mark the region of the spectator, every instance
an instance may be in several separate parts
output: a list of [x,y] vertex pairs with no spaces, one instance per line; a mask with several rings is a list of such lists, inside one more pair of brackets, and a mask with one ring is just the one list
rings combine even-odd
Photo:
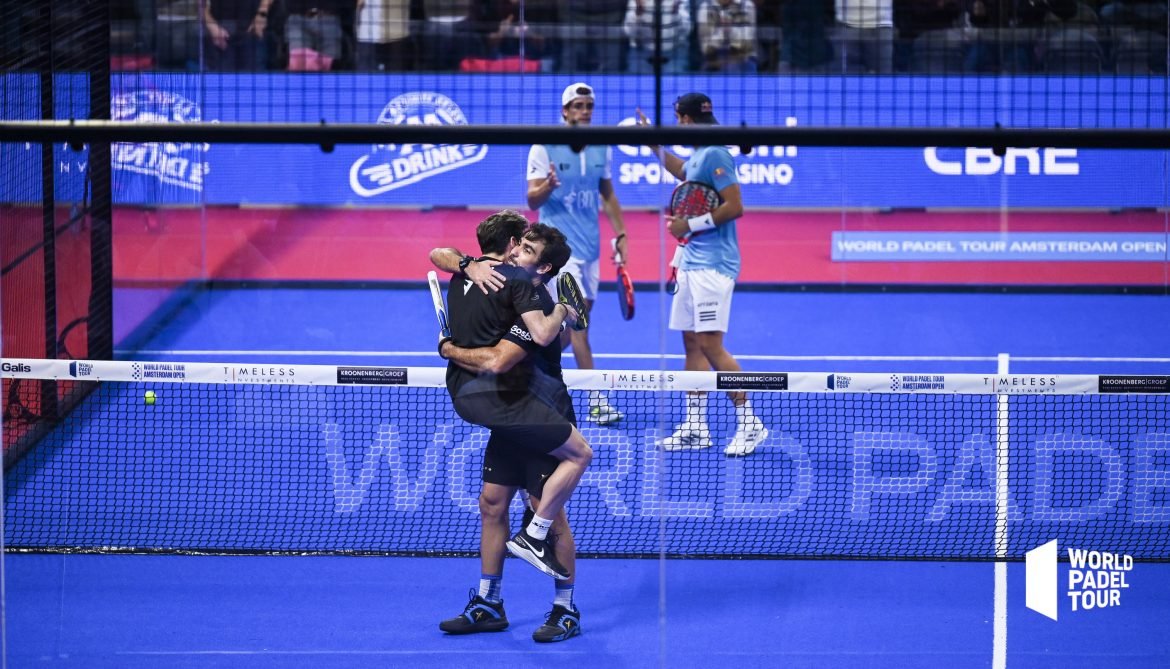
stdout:
[[525,0],[522,5],[520,0],[497,0],[493,9],[493,20],[498,21],[497,28],[487,36],[486,41],[489,57],[497,59],[518,58],[527,61],[541,61],[540,70],[552,71],[559,44],[550,31],[556,27],[559,19],[556,2],[552,0]]
[[251,0],[240,2],[229,0],[210,0],[204,7],[202,17],[206,31],[208,43],[206,62],[208,69],[220,71],[245,71],[263,69],[266,65],[270,43],[270,10],[274,0]]
[[1013,72],[1028,73],[1036,69],[1036,47],[1041,27],[1050,13],[1062,19],[1067,19],[1076,15],[1076,0],[971,0],[968,10],[971,24],[979,30],[977,39],[971,46],[967,54],[965,69],[971,72]]
[[285,0],[288,10],[286,33],[289,52],[289,71],[327,71],[333,68],[333,63],[343,56],[342,0]]
[[893,0],[836,0],[835,6],[836,10],[838,51],[841,61],[842,70],[847,73],[878,73],[887,74],[893,72],[894,30],[893,25]]
[[829,41],[826,28],[828,13],[827,3],[820,0],[788,0],[781,6],[781,46],[779,70],[810,73],[824,73],[827,64],[832,58],[832,47]]
[[698,12],[697,23],[700,49],[703,59],[703,71],[744,74],[757,72],[756,35],[756,10],[752,0],[703,0]]
[[[661,36],[662,73],[667,74],[678,74],[687,71],[689,63],[689,49],[688,38],[691,32],[691,16],[688,0],[661,0]],[[656,0],[629,0],[624,21],[624,30],[630,41],[628,69],[631,73],[642,74],[654,72],[655,39],[654,28]]]
[[622,30],[627,0],[565,0],[567,5],[563,24],[573,29],[572,36],[564,40],[561,70],[568,73],[595,72],[615,73],[624,70],[624,53],[627,41]]
[[[913,71],[957,74],[961,70],[963,42],[961,31],[956,28],[963,11],[960,0],[894,0],[894,23],[896,30],[894,57],[894,69],[898,71]],[[950,54],[954,56],[955,63],[947,65]],[[916,41],[923,35],[927,36],[916,45]]]
[[1102,4],[1100,11],[1100,17],[1103,24],[1113,27],[1128,27],[1136,30],[1156,32],[1163,35],[1167,34],[1167,0],[1114,0]]
[[400,71],[408,69],[412,54],[410,35],[410,0],[357,0],[356,51],[357,69],[364,71]]
[[759,70],[763,72],[772,72],[777,71],[780,53],[782,12],[783,0],[753,0],[757,13],[757,33]]
[[478,4],[472,0],[421,0],[425,19],[421,37],[421,54],[424,67],[433,71],[447,71],[457,69],[461,61],[467,56],[483,56],[482,37],[476,22],[479,17]]

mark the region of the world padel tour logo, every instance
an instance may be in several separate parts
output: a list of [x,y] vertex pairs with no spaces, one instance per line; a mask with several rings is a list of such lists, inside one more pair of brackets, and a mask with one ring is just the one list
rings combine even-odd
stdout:
[[1026,607],[1057,621],[1060,608],[1077,612],[1117,607],[1121,605],[1122,593],[1130,587],[1128,579],[1134,568],[1132,555],[1074,548],[1066,548],[1069,564],[1064,594],[1069,602],[1066,608],[1059,605],[1061,599],[1058,559],[1058,541],[1055,539],[1026,553]]
[[891,374],[890,391],[895,392],[936,391],[942,391],[946,389],[945,375],[923,374]]
[[77,361],[73,361],[69,363],[69,375],[75,378],[80,378],[90,376],[93,371],[93,365],[88,363]]
[[[350,186],[358,196],[373,197],[483,160],[488,152],[488,145],[479,144],[389,144],[373,146],[371,153],[358,159],[350,168]],[[446,96],[436,92],[409,92],[394,98],[384,107],[377,120],[378,124],[409,125],[468,125],[467,118],[459,106]]]
[[[134,173],[155,179],[159,182],[200,193],[210,164],[204,160],[211,145],[203,143],[183,143],[153,142],[149,143],[115,143],[112,147],[113,169]],[[164,90],[138,90],[113,96],[111,104],[112,120],[146,123],[197,123],[202,121],[200,109],[194,102],[183,96]]]
[[181,363],[155,363],[151,362],[141,363],[136,362],[131,364],[131,378],[135,381],[140,381],[154,379],[167,379],[181,381],[187,379],[187,372],[186,365]]

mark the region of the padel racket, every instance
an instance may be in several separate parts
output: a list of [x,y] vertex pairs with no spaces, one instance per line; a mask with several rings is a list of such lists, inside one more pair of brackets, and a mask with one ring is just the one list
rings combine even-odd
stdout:
[[[674,216],[689,218],[709,213],[715,210],[720,204],[720,196],[712,187],[706,184],[694,181],[685,181],[677,185],[672,193],[669,209],[669,213]],[[670,264],[672,269],[671,276],[667,284],[667,291],[672,294],[677,292],[677,270],[680,264],[684,247],[697,234],[704,233],[689,233],[679,240]]]
[[444,338],[452,337],[448,322],[446,309],[437,275],[435,271],[429,271],[427,277],[436,317],[440,327],[440,336]]
[[613,257],[617,270],[618,297],[621,314],[624,320],[631,320],[634,316],[635,299],[633,283],[625,266],[624,259],[617,247],[617,239],[612,239],[611,243],[614,253]]
[[588,327],[586,305],[579,285],[571,274],[564,272],[559,275],[557,287],[559,301],[573,308],[579,315],[573,327],[576,330],[584,330]]

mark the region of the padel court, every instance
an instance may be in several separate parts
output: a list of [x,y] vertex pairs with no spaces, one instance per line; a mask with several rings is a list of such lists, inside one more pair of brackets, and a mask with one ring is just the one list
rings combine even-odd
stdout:
[[[159,363],[139,368],[142,380],[103,384],[5,478],[7,543],[158,547],[164,554],[10,554],[5,557],[6,657],[12,667],[442,667],[479,665],[601,667],[1157,667],[1170,661],[1165,622],[1170,606],[1170,571],[1142,554],[1167,555],[1167,405],[1143,395],[1001,397],[985,395],[754,394],[773,436],[749,458],[727,459],[719,447],[662,456],[652,445],[681,418],[682,393],[621,388],[610,395],[627,417],[615,427],[585,426],[596,451],[594,474],[569,505],[581,553],[577,594],[584,634],[563,644],[537,645],[529,637],[550,607],[551,581],[520,561],[507,560],[503,596],[512,627],[501,633],[450,639],[437,630],[438,621],[459,613],[477,580],[475,496],[484,432],[457,423],[441,388],[164,382],[168,362],[227,363],[236,375],[278,375],[312,365],[435,367],[433,315],[421,275],[415,285],[229,281],[178,290],[128,284],[115,292],[116,313],[144,313],[120,324],[121,359]],[[783,291],[737,291],[727,344],[746,369],[843,377],[890,373],[904,383],[937,374],[1170,374],[1170,311],[1166,296],[1109,294]],[[1137,554],[1116,607],[1070,611],[1067,561],[1059,565],[1059,621],[1025,608],[1025,552],[1055,537],[1072,547]],[[663,332],[667,308],[651,284],[640,283],[636,319],[621,322],[613,289],[602,291],[591,336],[599,369],[663,373],[683,367],[677,333]],[[994,563],[997,516],[990,462],[973,455],[998,411],[1009,411],[1014,506],[1007,505],[1006,569]],[[720,444],[733,428],[725,399],[712,392],[711,421]],[[1096,457],[1106,473],[1075,480],[1069,472]],[[167,545],[185,552],[285,552],[281,555],[165,554]],[[870,468],[857,470],[860,449],[869,448]],[[158,403],[144,406],[143,389],[156,390]],[[868,546],[887,559],[863,559]]]

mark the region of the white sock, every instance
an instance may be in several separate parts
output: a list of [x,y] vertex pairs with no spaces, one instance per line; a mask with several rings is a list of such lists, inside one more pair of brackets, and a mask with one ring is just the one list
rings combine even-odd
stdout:
[[549,519],[545,519],[535,514],[525,531],[531,537],[541,540],[545,540],[549,530],[553,521]]
[[685,423],[696,427],[706,425],[707,403],[707,393],[703,392],[701,393],[688,393],[686,400],[686,416]]
[[598,407],[602,407],[608,404],[605,397],[601,392],[595,390],[589,392],[589,404],[590,408]]
[[571,611],[575,610],[573,603],[574,585],[563,585],[561,581],[555,581],[555,595],[553,603],[554,606],[560,605]]
[[502,575],[495,575],[481,574],[479,590],[479,596],[492,604],[501,602],[502,584]]
[[737,426],[741,429],[745,429],[749,428],[755,424],[757,420],[751,407],[750,400],[745,399],[744,403],[736,406],[735,411],[737,419]]

